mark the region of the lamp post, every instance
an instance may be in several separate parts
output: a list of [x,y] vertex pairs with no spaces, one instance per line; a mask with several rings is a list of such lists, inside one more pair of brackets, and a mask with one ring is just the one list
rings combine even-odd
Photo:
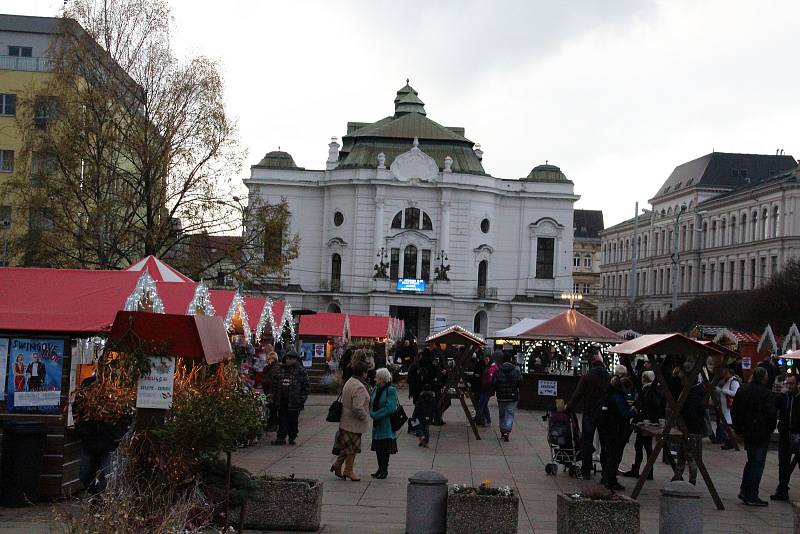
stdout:
[[678,275],[679,249],[679,237],[678,232],[680,215],[684,213],[687,208],[685,203],[680,206],[680,207],[675,216],[673,235],[673,251],[671,256],[672,262],[672,271],[671,276],[672,292],[671,309],[674,313],[677,307]]
[[436,260],[441,263],[439,265],[435,270],[435,281],[449,281],[447,273],[450,269],[450,264],[445,265],[445,262],[449,260],[444,249],[442,249],[437,255]]
[[376,279],[384,279],[388,278],[386,270],[389,265],[386,261],[387,255],[385,247],[381,247],[380,251],[376,255],[379,259],[378,263],[374,265],[375,274],[374,277]]

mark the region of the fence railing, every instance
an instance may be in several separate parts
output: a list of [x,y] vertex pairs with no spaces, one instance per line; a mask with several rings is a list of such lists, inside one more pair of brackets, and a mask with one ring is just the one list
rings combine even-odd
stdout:
[[0,55],[0,70],[12,70],[34,72],[48,72],[52,71],[52,63],[50,59],[45,57],[23,57]]
[[492,287],[478,286],[476,294],[478,298],[489,299],[489,298],[493,299],[497,298],[497,287]]

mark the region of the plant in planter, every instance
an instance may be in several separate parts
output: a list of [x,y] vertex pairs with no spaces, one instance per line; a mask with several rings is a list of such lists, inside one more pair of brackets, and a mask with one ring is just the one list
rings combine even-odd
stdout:
[[447,508],[447,533],[454,534],[480,532],[505,533],[512,534],[517,532],[519,500],[513,489],[507,486],[499,487],[492,487],[489,480],[484,480],[478,488],[462,485],[452,485],[448,487]]
[[557,498],[557,534],[605,534],[612,532],[623,534],[635,534],[639,532],[640,526],[639,512],[640,508],[638,502],[623,495],[617,494],[599,485],[593,485],[573,493],[558,493]]
[[243,516],[243,526],[248,529],[267,530],[317,531],[320,527],[323,490],[323,483],[319,480],[296,478],[292,475],[288,477],[272,477],[265,474],[252,479],[255,489],[249,492],[245,510]]

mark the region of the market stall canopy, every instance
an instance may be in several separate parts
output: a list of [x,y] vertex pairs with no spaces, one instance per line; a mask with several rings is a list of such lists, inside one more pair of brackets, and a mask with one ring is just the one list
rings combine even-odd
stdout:
[[301,315],[299,325],[299,336],[339,337],[345,337],[346,331],[347,315],[338,313],[318,313],[310,315]]
[[128,312],[122,311],[117,313],[109,337],[109,342],[116,350],[131,350],[137,348],[142,343],[153,345],[163,349],[165,354],[171,356],[178,356],[204,360],[207,364],[214,364],[231,358],[232,354],[227,332],[220,317],[156,314],[145,312]]
[[426,338],[426,343],[432,342],[437,344],[442,343],[449,345],[462,345],[466,346],[473,345],[481,346],[485,345],[485,341],[479,336],[457,325],[454,325],[447,328]]
[[713,356],[721,355],[722,351],[709,344],[704,344],[678,333],[670,334],[657,334],[645,335],[609,348],[609,352],[625,355],[636,355],[640,354],[647,355],[664,355],[673,354],[680,355]]
[[156,282],[185,283],[195,284],[195,282],[177,270],[151,255],[150,255],[130,266],[126,270],[140,273],[147,270]]
[[5,267],[0,269],[0,330],[15,331],[92,334],[107,331],[113,322],[116,313],[124,308],[127,299],[135,288],[140,276],[140,272]]
[[584,315],[574,309],[570,309],[561,313],[537,326],[518,335],[519,339],[536,339],[569,341],[577,339],[591,342],[610,343],[623,341],[623,339],[613,331]]
[[392,323],[392,318],[385,316],[372,316],[354,315],[348,314],[349,319],[350,333],[351,338],[382,338],[391,337]]
[[487,336],[491,339],[504,339],[513,338],[547,321],[543,319],[524,318],[513,325],[501,330],[496,331],[493,336]]

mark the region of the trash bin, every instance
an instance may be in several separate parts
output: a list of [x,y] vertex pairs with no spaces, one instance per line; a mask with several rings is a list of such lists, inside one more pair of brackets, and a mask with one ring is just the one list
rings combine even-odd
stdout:
[[447,479],[439,473],[431,471],[421,471],[410,477],[407,489],[406,534],[440,534],[446,531]]
[[0,505],[6,507],[18,507],[37,502],[39,495],[40,479],[47,438],[47,427],[44,423],[36,421],[6,421],[3,426],[2,453],[0,460]]

